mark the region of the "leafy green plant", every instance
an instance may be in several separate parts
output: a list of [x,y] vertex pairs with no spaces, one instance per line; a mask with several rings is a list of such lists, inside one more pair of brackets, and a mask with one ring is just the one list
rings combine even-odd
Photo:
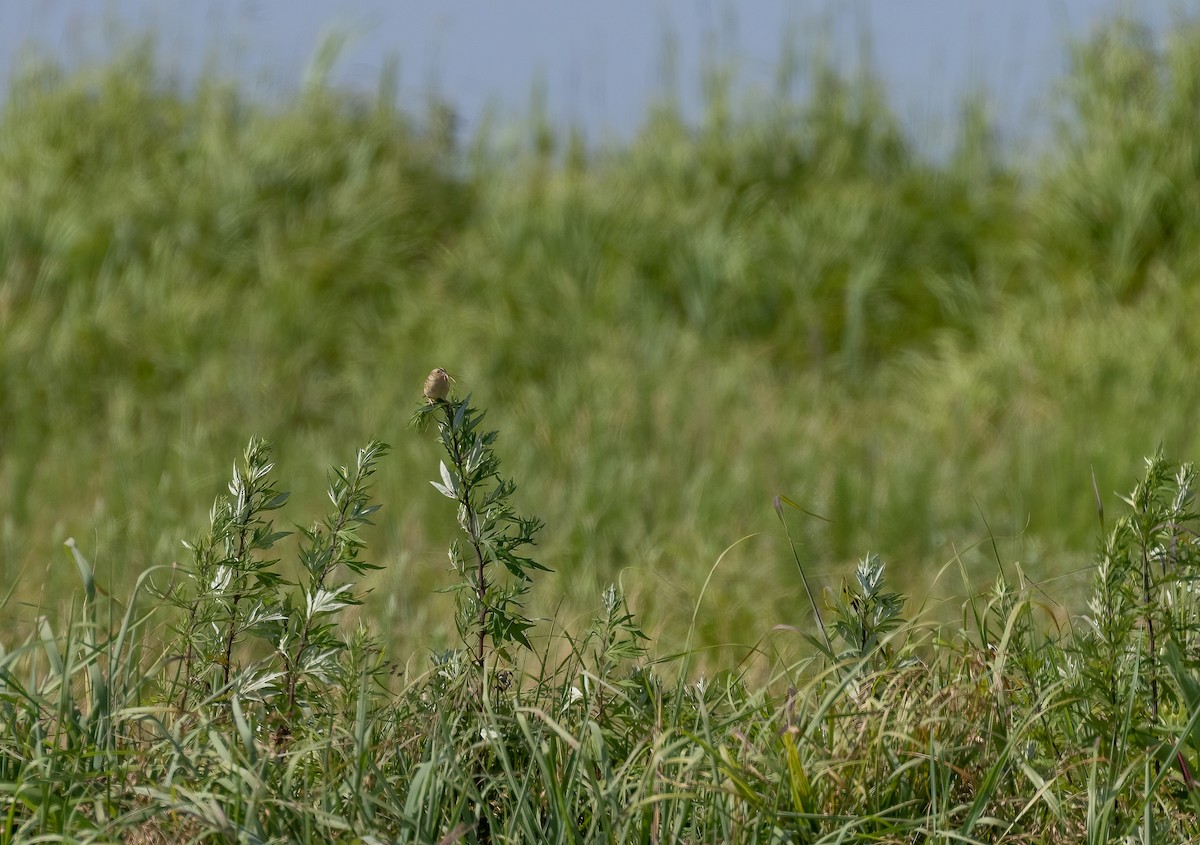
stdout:
[[359,450],[354,468],[336,467],[332,469],[328,492],[333,509],[323,522],[302,530],[305,540],[298,554],[307,580],[302,586],[303,608],[294,604],[290,593],[284,598],[278,618],[268,625],[267,633],[281,658],[284,669],[280,684],[283,700],[280,708],[286,721],[296,718],[298,705],[309,709],[310,701],[327,699],[325,689],[339,680],[353,684],[359,676],[352,669],[348,677],[342,677],[341,657],[347,646],[336,625],[337,614],[344,608],[362,603],[362,596],[353,582],[331,583],[339,568],[349,575],[361,577],[380,567],[359,558],[364,542],[359,531],[372,524],[370,518],[382,505],[371,504],[369,493],[377,463],[390,447],[376,440]]
[[526,633],[535,624],[523,614],[523,603],[531,588],[534,571],[551,571],[518,551],[534,543],[542,521],[516,515],[509,500],[517,486],[499,474],[499,459],[492,447],[499,432],[478,430],[485,414],[470,406],[469,398],[440,400],[420,408],[415,418],[418,423],[434,415],[446,459],[440,462],[440,481],[431,482],[436,490],[457,505],[457,519],[466,543],[456,541],[450,548],[451,567],[460,580],[450,589],[456,597],[456,623],[460,637],[470,653],[477,676],[482,678],[491,651],[506,661],[512,660],[511,645],[532,649]]
[[827,590],[826,605],[831,613],[831,626],[845,647],[833,656],[838,661],[861,660],[878,656],[880,664],[885,665],[891,662],[892,648],[888,641],[890,635],[902,627],[905,622],[901,615],[905,599],[904,595],[883,590],[884,564],[877,554],[869,553],[856,567],[853,580],[843,579],[841,590],[836,595]]
[[[235,465],[228,496],[220,498],[212,507],[209,531],[198,539],[184,544],[192,552],[193,566],[180,570],[182,583],[173,583],[165,596],[183,611],[177,630],[181,653],[177,708],[185,713],[193,700],[224,696],[235,674],[236,646],[240,647],[247,633],[267,634],[267,625],[282,620],[277,593],[285,581],[277,569],[278,559],[262,556],[290,532],[277,532],[266,515],[283,506],[290,494],[277,490],[269,476],[274,467],[269,444],[257,437],[247,445],[241,465]],[[279,674],[263,671],[242,689],[272,684]]]
[[[1089,602],[1086,635],[1077,639],[1079,663],[1092,688],[1102,695],[1087,715],[1087,722],[1099,736],[1109,736],[1132,702],[1135,725],[1155,721],[1166,690],[1163,686],[1162,649],[1172,640],[1188,651],[1200,644],[1200,606],[1195,597],[1200,560],[1195,541],[1200,519],[1192,509],[1197,475],[1191,465],[1173,466],[1160,452],[1146,459],[1146,474],[1125,500],[1129,508],[1106,537],[1096,569],[1094,594]],[[1135,657],[1142,666],[1136,675],[1127,668]]]
[[[279,559],[267,555],[288,532],[276,531],[266,515],[282,507],[290,494],[279,491],[272,480],[271,448],[264,440],[251,440],[240,466],[236,466],[227,497],[221,497],[213,507],[209,532],[187,545],[193,555],[193,566],[179,570],[164,596],[181,611],[176,627],[180,672],[172,687],[177,711],[182,714],[203,700],[231,704],[242,698],[271,703],[281,740],[304,712],[309,719],[327,715],[337,681],[346,681],[340,661],[348,645],[336,626],[337,612],[362,602],[353,582],[334,583],[338,571],[360,577],[378,567],[359,558],[363,543],[360,532],[380,506],[370,504],[369,492],[378,461],[389,448],[376,440],[359,450],[353,468],[333,467],[327,492],[334,509],[323,522],[301,529],[304,539],[297,554],[306,580],[292,585],[279,570]],[[251,650],[248,638],[268,645],[270,651],[264,657]],[[243,670],[238,660],[250,660]]]
[[559,680],[563,697],[559,707],[567,712],[578,708],[596,720],[602,734],[626,733],[618,728],[646,718],[641,706],[654,695],[647,695],[653,683],[651,667],[646,661],[650,641],[629,607],[627,599],[616,585],[608,585],[601,594],[601,608],[584,635],[577,639],[568,632],[563,632],[571,648],[571,657],[562,665],[566,672]]
[[634,664],[646,656],[648,638],[630,610],[625,595],[614,585],[609,585],[602,593],[602,612],[593,621],[591,629],[576,649],[582,651],[596,687],[594,706],[598,714],[604,710],[606,688],[613,685],[624,686],[615,676],[618,668]]
[[[280,576],[277,602],[254,590],[257,572],[274,572],[268,541],[277,534],[265,507],[279,498],[266,445],[254,442],[215,512],[219,533],[196,540],[195,571],[217,572],[215,596],[186,594],[194,569],[172,569],[176,636],[183,642],[189,618],[206,618],[215,633],[193,656],[193,677],[214,683],[182,699],[180,643],[144,648],[154,610],[130,600],[119,623],[105,624],[91,564],[73,543],[68,551],[84,587],[83,614],[59,633],[48,624],[0,659],[0,798],[8,835],[108,839],[191,837],[254,841],[524,841],[548,834],[562,841],[863,842],[938,837],[987,842],[1186,838],[1195,834],[1198,681],[1188,650],[1192,616],[1180,613],[1193,526],[1189,471],[1154,458],[1103,548],[1135,587],[1118,592],[1113,570],[1098,565],[1096,608],[1139,614],[1132,624],[1104,629],[1129,634],[1122,705],[1108,723],[1087,721],[1087,708],[1099,719],[1112,696],[1088,662],[1105,655],[1089,628],[1075,642],[1038,633],[1033,585],[999,578],[970,624],[956,631],[905,620],[903,597],[887,589],[884,563],[868,554],[826,604],[833,649],[812,635],[816,653],[756,685],[742,669],[668,678],[689,660],[649,658],[650,643],[621,590],[605,589],[599,612],[582,635],[549,634],[546,649],[565,658],[515,661],[488,676],[505,694],[481,695],[475,708],[454,707],[464,693],[480,696],[478,653],[465,647],[439,655],[429,672],[403,675],[398,689],[384,671],[383,649],[364,625],[345,635],[335,626],[337,611],[361,594],[338,574],[366,575],[361,532],[377,511],[368,494],[382,443],[360,449],[354,466],[330,473],[331,512],[298,544],[304,581],[294,586]],[[256,554],[239,565],[248,621],[238,624],[229,681],[223,686],[230,583],[241,531]],[[452,400],[432,407],[445,426],[479,417]],[[475,505],[503,485],[492,463],[490,476],[474,479]],[[1153,571],[1150,604],[1142,600],[1142,540]],[[1155,653],[1144,651],[1148,616],[1167,643]],[[485,446],[470,445],[464,469],[489,454]],[[448,465],[439,486],[453,492],[456,475]],[[1155,670],[1160,683],[1156,717],[1149,678]],[[1172,535],[1180,544],[1161,569]],[[488,512],[462,506],[486,525]]]
[[[1104,759],[1093,780],[1100,785],[1107,822],[1117,830],[1150,812],[1151,788],[1134,789],[1126,769],[1145,756],[1161,757],[1164,715],[1194,706],[1191,687],[1179,655],[1193,653],[1200,644],[1200,605],[1195,595],[1200,562],[1196,540],[1200,533],[1200,517],[1193,509],[1196,475],[1191,464],[1173,465],[1160,451],[1145,460],[1145,475],[1124,500],[1128,506],[1104,540],[1096,566],[1095,585],[1084,627],[1075,638],[1064,673],[1083,706],[1077,708],[1078,724],[1068,735],[1073,742],[1094,743]],[[1181,753],[1167,759],[1187,783],[1192,781],[1191,768]]]

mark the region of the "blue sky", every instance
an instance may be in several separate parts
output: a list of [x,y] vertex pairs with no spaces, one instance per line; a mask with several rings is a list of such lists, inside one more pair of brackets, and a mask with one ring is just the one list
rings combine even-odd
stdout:
[[1177,0],[761,0],[602,0],[421,0],[310,2],[300,0],[199,0],[167,3],[148,0],[0,0],[0,74],[6,75],[26,49],[69,63],[104,56],[122,34],[156,32],[163,62],[187,80],[209,60],[262,97],[280,96],[296,89],[321,40],[334,31],[349,37],[332,74],[336,83],[373,90],[390,55],[399,61],[401,102],[418,109],[431,87],[453,104],[469,133],[489,106],[504,119],[527,114],[535,79],[544,83],[549,114],[556,123],[581,123],[591,141],[629,137],[664,90],[664,45],[670,40],[677,46],[676,72],[684,105],[695,109],[704,58],[732,62],[745,86],[770,88],[785,40],[792,39],[802,50],[823,49],[846,67],[855,67],[868,43],[871,63],[888,87],[891,102],[917,140],[937,146],[951,130],[965,93],[986,88],[1001,129],[1011,138],[1035,137],[1048,112],[1052,83],[1067,68],[1067,44],[1123,9],[1163,32],[1183,5]]

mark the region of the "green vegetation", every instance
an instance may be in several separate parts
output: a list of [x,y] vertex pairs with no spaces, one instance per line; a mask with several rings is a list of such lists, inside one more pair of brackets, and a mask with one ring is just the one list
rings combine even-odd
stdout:
[[[441,104],[419,118],[395,108],[387,79],[373,100],[312,84],[288,104],[264,107],[212,78],[186,91],[161,81],[150,49],[78,75],[34,67],[11,87],[0,123],[0,844],[39,832],[71,841],[792,841],[1098,841],[1195,839],[1200,712],[1192,471],[1160,457],[1200,452],[1200,394],[1192,385],[1200,344],[1200,27],[1184,20],[1161,47],[1132,22],[1115,22],[1078,49],[1045,154],[1019,157],[990,130],[984,100],[965,108],[957,148],[942,161],[915,150],[870,78],[848,78],[820,64],[770,98],[740,100],[723,74],[707,80],[708,112],[692,127],[666,102],[628,145],[596,150],[534,118],[526,140],[505,144],[489,126],[460,144]],[[441,364],[489,415],[465,399],[421,405],[421,378]],[[1124,505],[1111,496],[1159,446]],[[350,443],[366,443],[352,464],[319,477]],[[326,517],[292,532],[294,515],[329,509]],[[255,433],[231,480],[222,469]]]
[[[903,135],[871,79],[847,79],[820,65],[799,80],[811,94],[736,105],[729,85],[711,80],[706,121],[691,128],[665,103],[628,146],[594,151],[538,122],[526,143],[504,146],[489,129],[457,149],[439,106],[421,120],[392,108],[389,84],[373,102],[314,85],[277,109],[256,105],[214,80],[185,92],[159,80],[149,50],[74,77],[35,68],[13,85],[0,124],[0,515],[0,586],[34,607],[5,617],[26,624],[70,583],[54,551],[64,535],[86,538],[106,589],[121,590],[146,566],[172,561],[220,485],[220,460],[257,432],[297,469],[297,504],[315,508],[322,484],[315,468],[336,462],[338,445],[382,437],[397,449],[378,489],[394,510],[372,538],[383,569],[368,581],[367,610],[403,651],[454,642],[453,609],[427,598],[438,584],[449,530],[423,482],[424,443],[400,435],[429,368],[444,364],[492,408],[494,427],[510,432],[509,474],[523,480],[517,511],[535,508],[544,521],[539,558],[557,572],[547,604],[529,608],[533,617],[581,613],[599,589],[618,578],[653,630],[677,648],[711,565],[736,539],[770,530],[769,502],[781,492],[819,516],[793,527],[818,580],[840,573],[871,548],[885,553],[907,592],[928,595],[937,570],[959,556],[976,576],[988,573],[991,541],[1042,581],[1084,568],[1093,531],[1091,477],[1107,492],[1136,472],[1136,458],[1161,443],[1170,455],[1195,454],[1200,396],[1191,386],[1197,244],[1195,90],[1200,83],[1200,34],[1183,24],[1161,53],[1131,24],[1116,24],[1080,49],[1062,108],[1063,128],[1041,161],[1004,156],[979,104],[965,110],[959,145],[945,161],[926,160]],[[775,623],[801,624],[778,541],[758,535],[732,549],[711,579],[722,611],[701,613],[698,643],[752,643]]]
[[388,447],[374,441],[359,451],[355,466],[330,471],[328,517],[303,531],[298,582],[282,574],[272,514],[284,506],[267,443],[252,440],[187,563],[143,572],[128,602],[108,601],[97,591],[92,567],[73,539],[66,544],[84,584],[82,607],[57,633],[47,620],[11,650],[0,650],[0,840],[112,841],[323,842],[902,842],[942,838],[966,842],[1185,841],[1199,834],[1195,775],[1200,759],[1200,613],[1194,469],[1154,457],[1099,552],[1087,615],[1056,629],[1036,587],[1001,572],[988,591],[965,602],[959,626],[928,625],[905,617],[905,597],[885,589],[884,562],[870,555],[827,601],[820,637],[786,631],[817,646],[816,656],[785,664],[777,652],[762,663],[770,676],[749,684],[745,666],[692,680],[692,652],[656,661],[624,594],[611,585],[583,635],[562,628],[534,641],[520,607],[547,570],[513,551],[529,543],[538,521],[514,516],[506,501],[515,488],[497,474],[496,433],[480,434],[481,413],[454,396],[420,413],[436,419],[445,456],[436,488],[455,503],[467,547],[452,546],[462,645],[401,669],[387,660],[383,643],[364,626],[339,627],[339,613],[357,602],[355,580],[368,572],[361,532],[376,512],[371,482]]

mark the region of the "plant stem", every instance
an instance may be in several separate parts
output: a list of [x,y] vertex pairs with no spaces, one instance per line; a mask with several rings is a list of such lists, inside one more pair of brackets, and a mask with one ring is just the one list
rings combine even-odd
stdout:
[[465,514],[464,527],[475,554],[477,570],[475,589],[479,606],[478,631],[475,659],[476,666],[482,676],[484,668],[488,609],[486,601],[487,584],[486,579],[486,563],[478,533],[478,516],[473,507],[471,500],[471,486],[468,479],[463,452],[461,434],[454,426],[454,404],[444,401],[443,409],[446,419],[444,425],[449,428],[451,435],[452,458],[457,474],[463,482],[458,501]]
[[246,535],[248,528],[249,496],[247,496],[246,508],[247,514],[242,517],[242,523],[239,530],[238,550],[235,559],[237,568],[233,572],[233,577],[237,579],[238,591],[234,594],[230,608],[229,627],[227,633],[224,654],[223,688],[229,684],[231,672],[232,650],[237,631],[237,607],[242,596],[241,580],[244,576],[240,570],[245,553]]

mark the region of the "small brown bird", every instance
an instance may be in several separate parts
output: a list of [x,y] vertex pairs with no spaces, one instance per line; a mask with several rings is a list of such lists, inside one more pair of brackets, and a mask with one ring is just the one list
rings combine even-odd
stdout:
[[428,404],[434,404],[440,401],[444,401],[448,398],[451,378],[445,369],[438,367],[431,371],[424,382],[423,392]]

